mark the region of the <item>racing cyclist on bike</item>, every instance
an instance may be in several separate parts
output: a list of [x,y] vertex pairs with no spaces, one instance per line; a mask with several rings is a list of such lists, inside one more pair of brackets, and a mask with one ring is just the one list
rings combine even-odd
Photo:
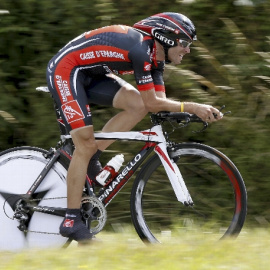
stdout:
[[[49,61],[47,69],[47,78],[48,86],[58,106],[67,131],[71,134],[75,149],[67,175],[67,208],[66,216],[60,226],[60,235],[79,241],[92,240],[92,235],[86,227],[82,220],[80,210],[82,191],[84,187],[86,172],[93,181],[102,167],[99,161],[99,156],[113,141],[108,140],[100,141],[95,141],[90,108],[89,103],[110,106],[123,110],[109,120],[102,129],[102,132],[129,131],[150,112],[168,111],[173,112],[185,111],[197,115],[205,121],[210,122],[220,120],[223,116],[217,109],[209,105],[171,100],[166,97],[163,76],[165,63],[180,64],[184,56],[189,53],[191,43],[197,39],[195,27],[189,18],[179,13],[163,12],[149,17],[136,23],[131,27],[123,25],[113,25],[90,31],[83,34],[71,41],[64,47]],[[137,89],[117,76],[133,73],[136,81]]]

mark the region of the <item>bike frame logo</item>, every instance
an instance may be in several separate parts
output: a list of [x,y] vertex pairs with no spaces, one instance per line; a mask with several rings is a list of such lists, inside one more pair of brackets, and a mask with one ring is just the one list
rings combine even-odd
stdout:
[[85,118],[82,111],[77,101],[75,100],[71,100],[73,101],[68,102],[61,106],[62,108],[62,110],[66,118],[68,123],[70,124],[72,122],[77,121]]
[[124,185],[127,180],[131,177],[134,172],[132,169],[141,159],[142,158],[141,154],[137,154],[133,160],[129,162],[129,163],[123,170],[116,178],[116,179],[111,182],[106,188],[101,196],[99,196],[99,200],[101,201],[106,199],[107,198],[112,194],[115,194],[114,191],[117,190]]

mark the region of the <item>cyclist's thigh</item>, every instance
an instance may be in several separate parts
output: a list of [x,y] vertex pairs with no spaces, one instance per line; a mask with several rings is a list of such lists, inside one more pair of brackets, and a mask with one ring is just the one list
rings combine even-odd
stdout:
[[133,86],[114,74],[107,74],[107,75],[97,78],[92,79],[87,88],[86,86],[86,90],[89,102],[90,103],[101,105],[112,106],[118,109],[129,110],[135,111],[144,110],[144,105],[139,91]]
[[125,81],[117,76],[113,74],[109,74],[107,75],[101,76],[89,79],[90,83],[86,86],[86,93],[88,98],[88,102],[91,104],[103,105],[108,106],[113,106],[113,101],[115,96],[121,88],[125,87],[130,84]]
[[139,112],[146,113],[144,104],[139,91],[134,87],[130,84],[126,84],[125,86],[121,88],[115,96],[113,101],[113,105],[115,108],[122,109],[128,111],[135,112]]
[[87,96],[85,91],[85,87],[86,75],[77,69],[70,66],[65,63],[63,64],[60,60],[60,62],[50,73],[48,70],[47,75],[48,87],[54,98],[56,102],[62,118],[68,131],[86,126],[92,125],[92,119],[88,102]]

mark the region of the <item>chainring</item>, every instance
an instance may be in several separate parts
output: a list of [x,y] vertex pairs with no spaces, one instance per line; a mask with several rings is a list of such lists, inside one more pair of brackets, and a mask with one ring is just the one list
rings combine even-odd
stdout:
[[107,219],[107,212],[105,207],[100,200],[96,197],[92,197],[86,196],[88,197],[83,197],[81,201],[81,208],[83,219],[85,220],[86,224],[89,228],[91,233],[95,235],[96,234],[100,232],[104,227],[106,223]]

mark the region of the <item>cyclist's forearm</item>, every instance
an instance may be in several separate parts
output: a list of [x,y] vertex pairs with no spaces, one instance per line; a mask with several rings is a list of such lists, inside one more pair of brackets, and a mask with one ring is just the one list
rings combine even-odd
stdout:
[[181,108],[181,105],[179,101],[175,101],[171,99],[167,99],[165,93],[157,92],[157,94],[153,88],[152,90],[141,92],[141,96],[143,100],[145,107],[148,112],[156,113],[160,111],[164,111],[179,112]]
[[[146,103],[145,102],[146,107],[149,112],[156,113],[161,111],[180,112],[181,110],[181,102],[176,100],[166,98],[166,96],[157,96],[153,99],[148,99]],[[195,113],[194,110],[197,104],[188,102],[189,103],[184,102],[182,105],[183,111],[191,113]],[[186,107],[185,105],[186,103]],[[184,108],[183,106],[184,104]]]
[[190,113],[195,114],[199,117],[205,121],[209,121],[209,122],[218,120],[222,118],[222,113],[218,110],[210,105],[201,104],[193,102],[183,102],[177,101],[170,99],[164,98],[164,96],[158,95],[155,93],[154,89],[147,91],[141,92],[141,96],[143,100],[145,107],[148,112],[156,113],[162,111],[179,112],[181,111]]

